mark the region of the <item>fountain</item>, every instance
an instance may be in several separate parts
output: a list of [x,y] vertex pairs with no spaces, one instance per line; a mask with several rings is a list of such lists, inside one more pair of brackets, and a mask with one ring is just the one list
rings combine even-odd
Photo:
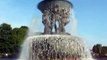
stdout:
[[23,47],[22,50],[20,57],[18,60],[92,60],[91,55],[87,48],[86,49],[85,45],[82,40],[84,39],[81,38],[76,36],[72,36],[70,33],[66,32],[65,26],[70,22],[69,19],[70,15],[70,11],[73,7],[72,3],[67,0],[45,0],[41,1],[38,5],[38,9],[42,12],[43,15],[42,16],[42,22],[44,26],[44,32],[42,33],[31,36],[30,36],[27,38],[26,39],[22,46]]

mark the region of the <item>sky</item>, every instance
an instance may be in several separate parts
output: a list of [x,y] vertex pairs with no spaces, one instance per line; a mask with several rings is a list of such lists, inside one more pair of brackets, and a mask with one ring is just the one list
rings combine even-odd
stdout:
[[[107,6],[106,8],[107,4],[107,0],[68,0],[72,2],[74,7],[73,8],[73,9],[75,13],[76,20],[78,21],[77,30],[77,32],[78,36],[82,37],[88,46],[88,47],[92,47],[95,44],[99,43],[103,45],[106,45],[107,47]],[[42,16],[41,12],[37,9],[37,4],[42,0],[0,0],[0,24],[5,23],[12,24],[10,25],[14,28],[15,27],[19,27],[24,25],[25,26],[30,26],[34,24],[38,32],[39,31],[43,31],[43,24],[41,22]],[[32,19],[35,19],[36,21],[32,24]]]

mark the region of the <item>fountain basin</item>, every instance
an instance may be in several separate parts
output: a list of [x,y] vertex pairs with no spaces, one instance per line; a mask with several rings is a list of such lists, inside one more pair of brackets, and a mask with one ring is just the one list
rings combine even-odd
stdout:
[[23,44],[22,47],[23,47],[22,50],[20,57],[18,60],[59,60],[57,59],[61,60],[59,59],[64,60],[64,59],[67,60],[92,60],[91,55],[90,56],[89,51],[86,51],[89,49],[86,49],[85,45],[82,40],[81,38],[75,36],[69,35],[54,35],[56,34],[50,35],[45,35],[47,34],[43,35],[40,34],[33,36],[27,38]]
[[43,59],[48,60],[49,58],[52,59],[66,58],[68,57],[72,59],[75,58],[86,58],[87,56],[84,45],[84,43],[83,43],[81,38],[69,35],[38,35],[34,36],[28,37],[26,41],[23,46],[27,46],[28,47],[29,45],[29,48],[24,48],[24,50],[28,51],[26,52],[25,52],[27,54],[23,55],[25,53],[23,52],[22,56],[23,54],[22,58],[20,59],[25,59],[25,58],[29,60],[45,60]]
[[44,10],[49,10],[56,6],[57,4],[61,10],[63,8],[70,10],[68,9],[73,8],[73,4],[70,2],[66,0],[47,0],[49,1],[45,0],[43,1],[41,1],[38,5],[38,9],[42,12],[44,12]]

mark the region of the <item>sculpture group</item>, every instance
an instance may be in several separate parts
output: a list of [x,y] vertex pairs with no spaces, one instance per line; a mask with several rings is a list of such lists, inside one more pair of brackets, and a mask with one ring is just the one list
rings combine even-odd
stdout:
[[44,10],[43,13],[42,18],[42,22],[44,25],[44,34],[48,34],[57,33],[58,34],[66,32],[65,31],[64,25],[65,26],[67,26],[65,25],[69,23],[69,18],[68,20],[70,13],[69,14],[70,9],[62,8],[61,8],[57,5],[55,6],[50,9]]

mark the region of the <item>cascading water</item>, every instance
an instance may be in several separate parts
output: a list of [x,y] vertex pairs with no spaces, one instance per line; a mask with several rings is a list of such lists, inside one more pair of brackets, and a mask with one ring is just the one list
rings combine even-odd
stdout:
[[30,36],[34,35],[34,32],[37,32],[35,27],[37,24],[37,22],[34,15],[32,18],[32,19],[31,23],[29,27],[29,29],[27,35]]
[[22,46],[23,48],[22,47],[22,52],[20,56],[19,60],[48,60],[48,58],[55,60],[57,59],[61,59],[61,60],[65,58],[66,59],[70,58],[71,60],[75,59],[76,60],[92,60],[91,55],[87,48],[86,48],[84,43],[83,42],[81,38],[73,36],[65,35],[35,35],[37,36],[32,36],[27,38],[23,44]]
[[[31,33],[31,28],[29,33],[28,31],[28,36],[25,40],[25,41],[22,46],[22,51],[18,60],[93,60],[90,53],[89,48],[88,50],[83,42],[83,39],[76,36],[74,36],[69,33],[70,34],[64,32],[66,31],[63,31],[64,29],[59,30],[54,33],[51,31],[53,33],[50,33],[49,29],[48,26],[50,24],[46,24],[46,26],[44,23],[45,27],[46,28],[48,28],[48,30],[46,29],[44,31],[44,33],[36,34],[34,36],[34,33]],[[54,11],[52,11],[54,6],[55,5],[59,4],[57,5],[61,7],[57,9],[63,9],[63,7],[68,8],[66,7],[70,8],[71,5],[72,7],[71,3],[65,0],[60,0],[62,1],[56,0],[49,1],[45,0],[43,1],[39,4],[39,9],[43,12],[44,12],[44,8],[45,9],[50,12],[50,9],[52,13]],[[72,28],[73,32],[76,30],[77,22],[74,17],[75,17],[72,11],[71,17],[70,19],[72,18],[71,22],[72,24]],[[48,18],[49,16],[48,20],[50,18],[54,19],[56,18],[52,18],[54,17],[50,15],[51,13],[49,14]],[[59,25],[59,28],[61,27],[62,28],[63,28],[62,25],[63,27],[63,22],[61,25],[61,26]],[[43,14],[43,19],[44,17],[47,18],[45,14],[45,17]],[[59,22],[58,24],[60,24],[62,22],[59,21],[58,21]],[[34,25],[33,23],[35,22],[32,22],[33,26]],[[61,17],[64,17],[62,16],[58,15]],[[54,21],[49,20],[52,22]],[[33,21],[35,21],[34,18]],[[47,23],[47,21],[44,22]],[[56,13],[55,16],[57,15]],[[69,12],[69,9],[68,10]]]
[[71,9],[70,13],[70,17],[68,18],[70,22],[69,25],[68,24],[65,28],[68,30],[66,31],[73,35],[77,35],[77,28],[78,22],[76,18],[75,19],[75,14],[73,9]]
[[78,23],[75,16],[74,10],[72,8],[71,13],[71,17],[70,15],[71,19],[70,17],[71,21],[72,33],[70,34],[76,34],[77,30],[77,25]]

